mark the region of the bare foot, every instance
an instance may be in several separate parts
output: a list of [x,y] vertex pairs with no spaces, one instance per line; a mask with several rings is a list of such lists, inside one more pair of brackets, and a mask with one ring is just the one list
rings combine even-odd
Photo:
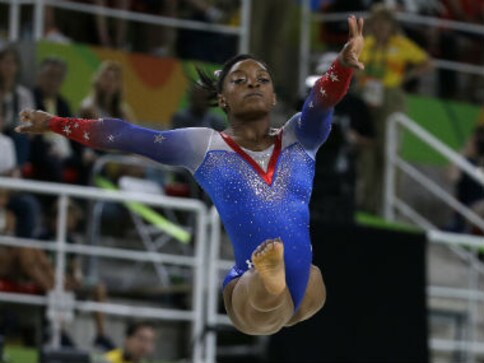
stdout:
[[284,257],[284,247],[282,242],[279,238],[272,240],[267,240],[258,246],[252,255],[252,261],[256,270],[259,274],[265,287],[271,294],[278,295],[286,288]]

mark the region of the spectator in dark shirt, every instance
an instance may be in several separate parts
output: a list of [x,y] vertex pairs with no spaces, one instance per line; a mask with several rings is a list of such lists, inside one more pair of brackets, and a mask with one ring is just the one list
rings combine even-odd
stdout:
[[[482,210],[481,203],[484,202],[484,186],[476,181],[466,173],[462,172],[457,167],[453,166],[451,170],[451,178],[456,182],[455,187],[455,192],[457,199],[468,208]],[[462,154],[467,160],[477,168],[484,168],[484,125],[479,125],[474,132],[467,144]],[[469,232],[469,228],[464,219],[460,214],[456,214],[453,222],[450,229],[457,232]]]
[[21,66],[21,61],[20,54],[13,45],[9,45],[0,50],[0,99],[3,121],[3,127],[2,132],[11,137],[15,145],[17,162],[21,168],[26,163],[29,153],[30,144],[29,137],[14,132],[13,129],[17,124],[19,111],[26,108],[35,108],[31,91],[18,83]]
[[[58,182],[66,181],[64,177],[64,171],[67,164],[74,165],[79,157],[76,157],[75,146],[63,138],[53,134],[46,134],[33,137],[31,144],[30,160],[32,167],[32,177],[36,179]],[[60,89],[64,81],[67,70],[67,65],[63,60],[53,57],[48,57],[43,60],[39,67],[37,82],[34,92],[34,96],[36,108],[49,112],[57,113],[66,117],[71,117],[71,112],[68,102],[60,95]]]
[[172,119],[172,128],[197,127],[205,127],[212,128],[218,131],[223,131],[226,127],[226,123],[223,118],[210,112],[210,106],[208,97],[204,92],[195,88],[189,92],[189,107],[176,113]]

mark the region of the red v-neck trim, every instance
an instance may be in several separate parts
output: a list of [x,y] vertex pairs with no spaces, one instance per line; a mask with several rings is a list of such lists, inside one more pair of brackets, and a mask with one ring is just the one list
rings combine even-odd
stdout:
[[281,142],[282,130],[276,135],[274,147],[268,166],[267,171],[264,171],[256,161],[249,155],[228,135],[221,131],[220,134],[224,141],[237,153],[250,164],[253,168],[259,175],[269,186],[272,184],[275,172],[276,165],[281,151]]

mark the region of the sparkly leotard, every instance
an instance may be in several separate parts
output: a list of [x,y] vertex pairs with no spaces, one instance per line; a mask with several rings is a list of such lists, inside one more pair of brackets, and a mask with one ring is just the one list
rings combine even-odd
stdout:
[[326,74],[321,77],[314,87],[304,105],[302,112],[295,115],[280,129],[275,131],[275,144],[263,152],[244,151],[236,142],[227,135],[208,128],[191,128],[163,131],[156,131],[136,126],[117,119],[88,120],[54,117],[50,122],[50,129],[58,133],[95,148],[122,150],[143,155],[165,164],[182,166],[191,171],[197,181],[208,194],[217,208],[233,246],[236,263],[224,281],[224,286],[252,267],[251,255],[255,248],[265,240],[280,237],[284,244],[284,257],[287,284],[296,310],[303,298],[306,290],[312,258],[312,251],[309,230],[309,203],[312,187],[316,152],[327,138],[331,128],[332,107],[341,99],[348,87],[352,72],[336,61]]

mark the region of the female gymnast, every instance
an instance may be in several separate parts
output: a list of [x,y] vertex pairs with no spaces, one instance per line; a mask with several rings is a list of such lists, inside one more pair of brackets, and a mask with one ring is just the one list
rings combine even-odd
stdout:
[[16,128],[20,133],[42,133],[50,130],[94,148],[115,149],[143,155],[165,164],[182,166],[188,169],[214,202],[233,245],[236,263],[225,279],[223,293],[226,309],[235,327],[246,334],[257,335],[268,335],[312,317],[325,304],[326,292],[320,270],[312,264],[312,250],[309,232],[309,203],[312,187],[316,151],[327,138],[331,128],[332,108],[346,93],[354,69],[364,69],[358,59],[363,46],[363,19],[348,18],[349,39],[330,69],[318,80],[305,103],[302,112],[295,115],[280,129],[271,129],[270,113],[276,102],[271,74],[264,63],[249,55],[239,55],[228,61],[213,81],[202,73],[200,86],[213,91],[219,106],[226,112],[230,126],[223,133],[207,128],[193,128],[159,131],[138,127],[118,119],[103,118],[96,120],[57,117],[40,111],[25,110],[21,112],[21,125]]

